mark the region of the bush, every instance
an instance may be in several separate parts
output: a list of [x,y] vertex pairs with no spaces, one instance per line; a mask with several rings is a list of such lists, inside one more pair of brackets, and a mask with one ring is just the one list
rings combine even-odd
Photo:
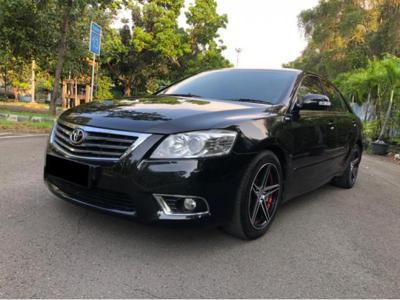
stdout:
[[370,121],[364,122],[364,127],[363,125],[364,131],[365,137],[366,137],[368,141],[372,141],[376,140],[379,134],[378,120],[374,120],[372,121]]
[[112,99],[113,97],[113,95],[111,91],[112,89],[113,84],[111,78],[107,76],[102,76],[98,78],[98,84],[96,93],[95,97],[97,100]]

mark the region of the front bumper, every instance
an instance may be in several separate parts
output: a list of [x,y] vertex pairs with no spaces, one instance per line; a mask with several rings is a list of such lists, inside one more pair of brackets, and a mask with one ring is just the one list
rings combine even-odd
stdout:
[[[77,204],[146,221],[163,220],[182,220],[206,218],[222,221],[228,220],[232,213],[234,203],[244,169],[252,159],[252,155],[237,155],[232,153],[227,156],[203,159],[159,160],[152,160],[148,158],[148,154],[162,137],[153,135],[126,157],[116,162],[88,161],[67,157],[49,144],[47,151],[47,155],[70,160],[87,164],[95,170],[90,179],[90,187],[82,187],[49,174],[45,166],[44,178],[51,192],[61,198]],[[193,212],[176,212],[166,209],[160,201],[160,196],[184,198],[194,198],[204,202],[201,210]]]

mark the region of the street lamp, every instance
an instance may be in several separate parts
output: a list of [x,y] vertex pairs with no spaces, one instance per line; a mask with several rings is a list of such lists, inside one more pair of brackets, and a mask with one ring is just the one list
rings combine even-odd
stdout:
[[237,58],[236,67],[240,66],[239,65],[239,58],[241,51],[242,53],[242,48],[235,48],[235,50],[237,53]]

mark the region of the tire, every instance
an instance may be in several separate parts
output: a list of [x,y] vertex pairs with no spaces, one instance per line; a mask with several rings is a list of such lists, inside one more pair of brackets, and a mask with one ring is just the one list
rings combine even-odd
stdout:
[[282,168],[279,160],[273,152],[269,151],[265,151],[259,155],[251,162],[246,171],[240,184],[239,191],[235,201],[233,214],[230,222],[223,227],[225,231],[234,236],[247,240],[259,238],[266,233],[273,221],[279,205],[282,194]]
[[333,179],[332,184],[338,187],[349,189],[353,187],[356,182],[358,173],[359,166],[361,159],[361,150],[359,146],[355,145],[351,152],[346,168],[343,174],[340,176]]

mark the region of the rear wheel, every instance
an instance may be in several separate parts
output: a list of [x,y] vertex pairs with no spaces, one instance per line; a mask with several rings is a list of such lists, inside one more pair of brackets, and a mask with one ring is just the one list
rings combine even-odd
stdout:
[[265,234],[272,222],[275,216],[281,196],[282,184],[282,174],[280,162],[276,156],[271,151],[266,151],[255,159],[250,165],[243,178],[235,205],[234,212],[231,222],[225,228],[226,231],[235,236],[245,239],[255,239]]
[[350,156],[350,159],[347,166],[345,171],[344,172],[341,176],[334,179],[332,183],[336,186],[344,188],[352,188],[356,182],[359,168],[359,166],[361,159],[361,150],[360,148],[357,144],[353,149]]

